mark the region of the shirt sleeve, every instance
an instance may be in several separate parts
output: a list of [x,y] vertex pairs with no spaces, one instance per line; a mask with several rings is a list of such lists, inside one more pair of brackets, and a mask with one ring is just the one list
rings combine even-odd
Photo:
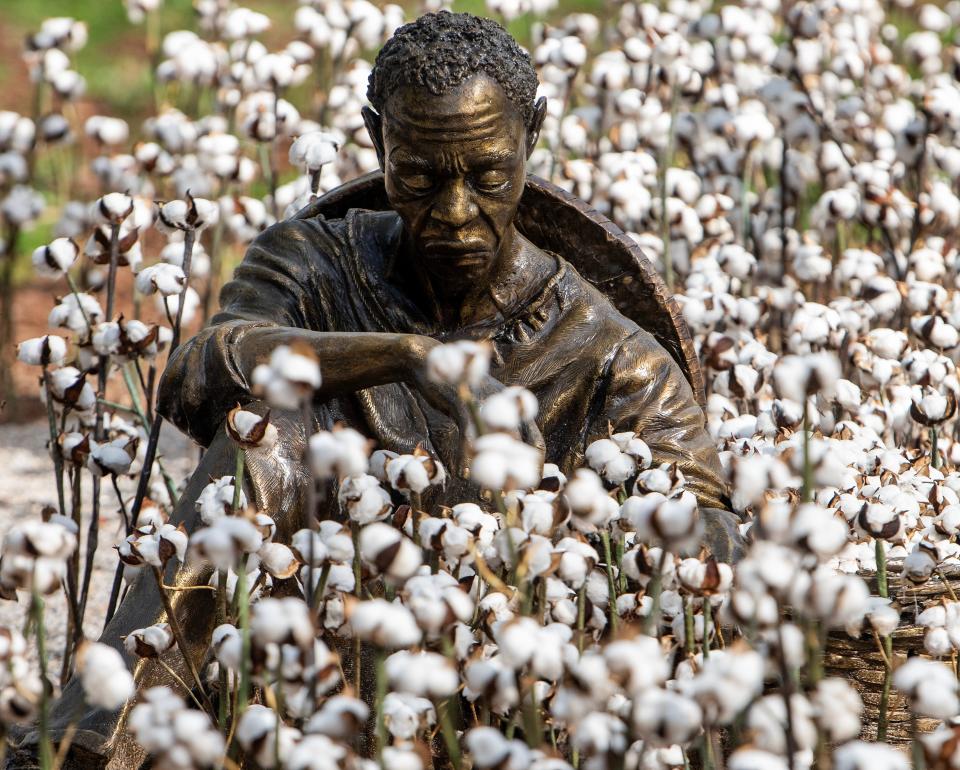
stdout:
[[728,493],[716,448],[705,427],[705,417],[683,372],[668,352],[647,331],[639,330],[627,337],[614,352],[596,397],[600,407],[589,428],[589,441],[607,436],[610,432],[633,431],[641,437],[650,448],[655,464],[675,463],[684,475],[687,488],[694,493],[703,507],[730,509]]
[[221,311],[212,318],[208,326],[172,354],[160,382],[158,393],[158,411],[200,444],[208,446],[230,409],[253,400],[249,385],[238,363],[238,352],[245,337],[263,327],[291,327],[322,330],[323,320],[316,309],[318,292],[338,282],[323,274],[335,270],[335,260],[325,258],[340,247],[332,224],[321,220],[286,220],[266,230],[252,243],[230,282],[223,287],[220,296]]

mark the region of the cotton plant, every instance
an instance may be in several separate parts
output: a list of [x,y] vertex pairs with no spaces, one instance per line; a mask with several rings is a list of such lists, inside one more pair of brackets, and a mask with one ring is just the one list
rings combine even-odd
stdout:
[[[0,556],[0,594],[29,596],[29,634],[0,632],[0,724],[42,722],[56,679],[29,662],[27,648],[47,642],[40,603],[64,586],[71,611],[83,619],[97,544],[116,546],[117,567],[107,620],[129,582],[142,572],[170,600],[180,566],[209,568],[217,616],[206,669],[181,672],[180,693],[156,688],[137,696],[128,728],[158,767],[228,767],[241,754],[262,767],[364,766],[373,759],[389,770],[426,768],[431,740],[452,767],[512,768],[729,766],[733,770],[833,764],[840,770],[907,766],[908,754],[858,737],[870,721],[883,740],[889,715],[865,709],[852,684],[824,673],[824,639],[850,634],[877,647],[885,690],[902,694],[916,718],[944,724],[911,742],[913,765],[955,766],[955,596],[912,608],[913,586],[943,585],[960,561],[960,444],[957,440],[958,253],[951,237],[959,221],[954,25],[955,8],[922,5],[910,32],[897,32],[897,11],[875,4],[839,5],[630,5],[605,16],[564,12],[551,2],[490,0],[490,15],[525,27],[549,112],[529,167],[614,219],[663,273],[691,330],[706,376],[706,426],[717,445],[748,550],[735,566],[717,562],[702,544],[703,516],[678,467],[654,462],[655,446],[618,425],[586,442],[583,468],[553,468],[533,435],[539,404],[523,387],[485,392],[492,350],[472,341],[439,345],[429,354],[427,375],[458,398],[469,423],[461,468],[448,468],[422,448],[392,454],[346,426],[317,431],[307,413],[327,365],[301,349],[277,349],[252,378],[260,404],[237,406],[226,420],[237,466],[202,490],[192,536],[169,520],[180,490],[157,454],[156,379],[181,338],[209,315],[228,266],[266,228],[378,163],[360,120],[371,53],[404,21],[404,9],[355,0],[297,7],[289,24],[239,5],[199,2],[195,27],[155,37],[164,5],[142,0],[124,3],[131,24],[145,23],[157,108],[141,125],[103,113],[75,118],[85,83],[73,56],[86,42],[86,26],[74,18],[48,19],[27,38],[24,69],[41,107],[36,117],[0,111],[0,259],[11,265],[45,207],[60,217],[30,257],[36,274],[54,293],[46,332],[18,342],[3,326],[3,348],[36,376],[49,423],[53,510],[11,529]],[[323,499],[339,517],[307,524],[284,543],[252,493],[248,468],[276,447],[275,413],[302,416],[310,511]],[[75,670],[90,704],[112,709],[133,694],[125,664],[69,632],[62,681]],[[180,656],[181,632],[170,622],[135,630],[123,641],[127,653],[161,667]],[[481,489],[480,499],[437,509],[430,493],[466,471]],[[896,666],[896,631],[916,620],[926,655]],[[89,164],[89,185],[60,170],[65,157]],[[72,503],[82,485],[96,485],[93,511]],[[100,512],[116,505],[123,527],[103,532]],[[353,740],[371,725],[367,750]]]

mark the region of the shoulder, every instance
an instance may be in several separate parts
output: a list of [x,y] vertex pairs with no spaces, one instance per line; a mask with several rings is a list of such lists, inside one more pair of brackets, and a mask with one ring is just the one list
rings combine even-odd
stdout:
[[654,375],[685,378],[682,372],[670,353],[656,338],[653,334],[619,312],[610,299],[599,289],[578,273],[572,265],[565,263],[564,290],[583,309],[573,312],[579,315],[578,323],[589,328],[591,335],[598,339],[605,340],[607,344],[603,346],[609,372],[615,379],[646,380]]
[[254,239],[247,252],[245,263],[294,259],[304,264],[323,264],[332,259],[337,260],[357,250],[358,245],[366,246],[362,250],[368,253],[389,251],[398,240],[401,227],[398,215],[393,211],[377,212],[360,209],[350,209],[343,218],[327,218],[321,215],[296,216],[279,222],[267,228]]
[[613,342],[619,343],[638,333],[644,334],[636,323],[622,314],[605,294],[577,271],[571,263],[560,257],[560,268],[561,272],[557,287],[558,296],[565,324],[578,327],[582,333]]

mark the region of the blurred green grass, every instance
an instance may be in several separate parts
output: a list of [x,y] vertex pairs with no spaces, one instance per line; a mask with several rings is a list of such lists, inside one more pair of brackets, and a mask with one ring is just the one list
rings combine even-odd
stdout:
[[[87,96],[95,102],[103,105],[106,112],[127,119],[141,117],[151,109],[151,87],[150,66],[147,60],[146,27],[129,23],[122,0],[0,0],[0,27],[5,35],[14,34],[18,44],[46,18],[57,16],[69,16],[87,23],[89,38],[87,45],[74,56],[75,68],[87,79]],[[292,28],[292,16],[297,4],[291,0],[251,0],[246,6],[268,14],[274,21],[274,28],[267,34],[265,42],[289,39]],[[171,30],[197,27],[191,0],[165,0],[160,15],[160,37]],[[0,85],[23,70],[21,63],[0,60]]]
[[[73,58],[73,65],[87,80],[84,114],[109,114],[128,120],[135,133],[144,118],[154,113],[151,71],[147,42],[148,31],[145,25],[134,25],[128,19],[122,0],[0,0],[0,99],[0,109],[12,109],[29,114],[32,106],[32,89],[20,58],[25,38],[39,27],[45,18],[67,16],[86,22],[89,41]],[[54,181],[46,164],[42,159],[36,170],[37,187],[46,192],[48,206],[41,218],[20,234],[16,283],[29,280],[32,273],[27,254],[51,239],[59,213],[58,201],[53,200]],[[239,4],[268,15],[272,21],[272,28],[260,38],[271,50],[281,47],[294,38],[293,19],[298,3],[294,0],[245,0]],[[158,40],[172,30],[198,27],[192,0],[163,0]],[[561,0],[550,18],[556,20],[571,12],[603,13],[608,6],[601,0]],[[527,15],[508,24],[512,34],[525,45],[529,45],[533,19]],[[487,15],[485,0],[455,0],[454,10]],[[419,4],[410,0],[400,0],[412,19]],[[265,195],[267,189],[261,181],[254,192]]]
[[[121,0],[0,0],[0,34],[5,42],[0,51],[0,86],[5,86],[25,74],[24,66],[10,55],[21,50],[23,39],[47,17],[68,16],[87,22],[90,41],[75,56],[75,66],[86,79],[88,97],[105,112],[130,120],[142,119],[151,109],[151,81],[146,42],[147,28],[129,23]],[[293,37],[293,16],[298,5],[296,0],[246,0],[242,5],[267,14],[274,24],[262,40],[269,48],[280,47]],[[197,28],[192,0],[164,0],[161,15],[161,36],[174,29]],[[609,6],[602,0],[561,0],[552,17],[557,18],[572,12],[587,11],[600,14]],[[510,31],[522,42],[528,43],[533,22],[530,17],[522,17],[509,24]],[[454,9],[486,16],[484,0],[456,0]],[[25,93],[19,93],[18,104],[1,103],[0,108],[28,109]],[[418,4],[402,1],[411,18]]]

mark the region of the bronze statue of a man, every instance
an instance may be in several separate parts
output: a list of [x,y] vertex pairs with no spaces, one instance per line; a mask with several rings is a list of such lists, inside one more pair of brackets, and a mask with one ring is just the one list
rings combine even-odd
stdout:
[[[159,406],[162,414],[208,449],[173,517],[192,529],[197,519],[193,501],[210,478],[232,473],[235,452],[222,427],[228,411],[238,403],[258,408],[250,384],[252,371],[278,344],[306,344],[320,357],[323,379],[312,409],[317,427],[349,424],[391,451],[409,452],[419,445],[446,464],[452,478],[434,502],[456,504],[477,493],[458,470],[464,412],[456,398],[426,378],[425,357],[440,342],[462,339],[490,341],[494,353],[488,392],[513,383],[531,389],[541,404],[537,424],[545,443],[545,458],[567,472],[581,463],[586,444],[613,431],[636,431],[649,446],[656,463],[676,463],[700,502],[710,544],[719,558],[731,559],[739,543],[717,457],[692,388],[676,360],[654,337],[626,317],[567,261],[580,245],[575,232],[559,254],[539,248],[518,231],[515,220],[526,182],[525,164],[536,145],[547,108],[529,57],[498,23],[469,15],[440,12],[401,27],[382,49],[371,72],[364,118],[379,159],[388,209],[355,208],[336,220],[306,212],[269,228],[255,241],[221,295],[221,312],[171,359],[161,384]],[[300,415],[274,414],[281,438],[270,456],[250,461],[250,494],[259,507],[277,519],[279,538],[303,527],[303,425]],[[122,733],[123,714],[89,713],[74,740],[83,766],[137,766],[136,749]],[[125,633],[158,621],[163,611],[152,581],[138,580],[104,633],[104,640],[121,648]],[[200,655],[205,649],[215,614],[207,591],[178,592],[175,606]],[[135,672],[141,688],[165,680],[165,674],[152,661],[139,661]],[[76,682],[68,686],[56,713],[61,722],[70,718],[81,696]],[[204,573],[183,571],[182,582],[206,580]]]
[[513,223],[525,184],[525,162],[536,145],[546,111],[545,99],[536,100],[537,78],[528,56],[497,23],[465,14],[438,13],[400,28],[381,50],[370,77],[365,121],[378,155],[391,211],[351,210],[343,219],[297,218],[275,225],[257,239],[221,295],[222,311],[169,364],[161,386],[160,407],[165,416],[205,446],[216,436],[230,407],[251,401],[250,374],[278,344],[304,343],[318,353],[324,378],[314,410],[321,428],[342,420],[373,437],[381,447],[408,452],[419,444],[454,469],[453,452],[459,444],[458,406],[425,377],[424,359],[433,345],[455,339],[489,340],[494,346],[493,389],[498,383],[523,385],[537,394],[542,409],[537,422],[546,442],[546,459],[569,471],[581,458],[586,443],[613,430],[636,430],[651,447],[655,462],[676,462],[703,506],[724,509],[725,494],[717,457],[690,385],[669,353],[650,335],[625,318],[559,254],[545,252],[520,234]]

